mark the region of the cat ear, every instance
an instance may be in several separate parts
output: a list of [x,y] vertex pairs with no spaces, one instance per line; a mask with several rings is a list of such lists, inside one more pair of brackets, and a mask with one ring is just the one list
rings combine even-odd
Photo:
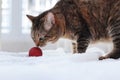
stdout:
[[54,14],[51,12],[50,12],[46,15],[45,26],[44,25],[45,30],[49,31],[47,30],[50,30],[52,27],[54,23],[55,25],[55,21]]
[[26,15],[32,22],[35,17],[30,15]]

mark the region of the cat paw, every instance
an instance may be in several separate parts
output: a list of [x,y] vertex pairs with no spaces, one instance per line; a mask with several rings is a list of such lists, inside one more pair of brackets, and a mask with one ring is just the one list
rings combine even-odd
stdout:
[[100,56],[102,57],[99,57],[99,60],[107,59],[109,57],[104,56]]
[[115,54],[111,53],[113,54],[108,54],[104,56],[99,57],[99,60],[108,59],[106,58],[116,59],[120,58],[120,54],[118,53],[113,53]]

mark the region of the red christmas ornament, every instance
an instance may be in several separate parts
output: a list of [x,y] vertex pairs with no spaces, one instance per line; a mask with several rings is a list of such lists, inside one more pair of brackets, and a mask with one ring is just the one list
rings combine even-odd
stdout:
[[33,57],[31,56],[35,57],[42,56],[42,50],[38,47],[34,47],[30,49],[29,52],[29,56],[30,56]]

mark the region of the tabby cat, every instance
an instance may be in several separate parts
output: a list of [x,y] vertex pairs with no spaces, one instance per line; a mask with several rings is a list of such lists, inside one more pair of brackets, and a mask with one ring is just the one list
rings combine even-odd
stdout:
[[51,9],[46,11],[39,15],[35,17],[36,16],[27,15],[28,18],[32,21],[31,36],[34,41],[36,44],[36,46],[45,46],[47,42],[55,42],[60,38],[62,37],[67,38],[72,40],[76,40],[77,44],[77,49],[79,53],[81,53],[85,52],[88,46],[91,41],[93,42],[98,40],[102,40],[104,39],[109,40],[111,39],[113,43],[113,50],[108,54],[99,58],[100,60],[104,59],[109,58],[117,59],[120,58],[120,0],[61,0],[56,3],[56,5]]

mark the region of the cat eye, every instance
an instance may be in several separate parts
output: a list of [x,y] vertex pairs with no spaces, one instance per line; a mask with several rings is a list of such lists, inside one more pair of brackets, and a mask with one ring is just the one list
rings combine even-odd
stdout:
[[40,40],[41,41],[42,41],[46,38],[42,37],[38,39]]

